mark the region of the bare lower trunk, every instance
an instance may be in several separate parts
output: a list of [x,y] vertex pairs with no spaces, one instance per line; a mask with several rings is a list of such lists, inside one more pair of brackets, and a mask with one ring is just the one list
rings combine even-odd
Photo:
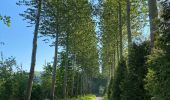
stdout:
[[56,76],[56,70],[57,64],[57,60],[58,56],[57,58],[58,50],[58,32],[56,32],[56,36],[55,45],[55,49],[54,58],[53,69],[52,82],[51,95],[51,100],[54,100],[55,96],[55,90]]
[[72,85],[71,94],[73,97],[74,93],[74,83],[75,79],[74,81],[75,73],[76,61],[76,56],[74,56],[73,69],[72,81]]
[[117,44],[117,63],[116,61],[117,65],[115,66],[118,66],[120,60],[119,59],[119,53],[118,42]]
[[115,71],[115,65],[116,67],[115,61],[116,63],[115,59],[116,57],[115,56],[115,52],[114,50],[113,59],[113,67],[112,71],[113,75],[112,76],[116,73],[114,73]]
[[131,28],[130,15],[130,0],[126,0],[126,4],[127,2],[126,7],[126,23],[127,27],[128,39],[128,48],[130,48],[131,42],[132,44],[131,33]]
[[156,24],[158,16],[157,4],[156,0],[148,0],[149,12],[150,26],[150,44],[151,50],[154,46],[154,40],[155,36],[154,36],[156,32],[158,27],[157,26],[157,22]]
[[64,83],[63,92],[64,98],[67,98],[67,77],[68,63],[68,44],[69,46],[68,41],[69,36],[67,32],[67,37],[66,42],[67,40],[66,51],[66,60],[64,74]]
[[109,64],[109,80],[111,80],[112,74],[112,66],[113,65]]
[[114,65],[113,64],[109,65],[111,66],[110,69],[111,70],[110,72],[111,76],[110,74],[110,80],[113,76],[113,69]]
[[80,81],[80,94],[81,96],[83,92],[81,91],[83,91],[82,82],[83,84],[82,79],[82,74],[81,72]]
[[122,21],[121,8],[121,4],[119,0],[118,5],[118,20],[119,18],[118,22],[119,26],[119,30],[120,42],[120,60],[122,60],[123,54],[122,55],[123,50],[122,41]]
[[116,48],[117,46],[117,51],[116,49],[117,53],[117,66],[119,62],[119,46],[118,35],[117,36],[117,42],[116,42],[117,44]]
[[82,84],[82,92],[84,96],[85,94],[85,74],[83,70]]
[[36,19],[36,23],[34,32],[33,43],[32,53],[31,62],[31,66],[29,76],[27,89],[26,93],[25,100],[30,100],[31,96],[32,87],[34,74],[35,65],[36,61],[36,57],[37,45],[37,40],[39,25],[40,20],[41,6],[41,0],[39,0],[38,3],[38,9]]
[[78,73],[76,84],[77,85],[76,88],[76,95],[80,94],[79,93],[79,90],[80,78]]
[[63,94],[64,98],[68,97],[67,96],[67,70],[68,68],[66,64],[64,72],[64,81]]
[[90,75],[89,77],[89,92],[91,95],[92,91],[92,79]]
[[74,96],[74,75],[75,75],[73,70],[72,81],[72,85],[71,92],[71,96]]
[[129,55],[130,52],[130,49],[132,44],[131,33],[131,28],[130,15],[130,0],[126,0],[126,23],[128,36],[128,64],[129,64],[130,53]]
[[114,75],[116,63],[115,65],[116,62],[115,59],[115,54],[116,56],[115,49],[113,53],[113,58],[111,71],[111,75],[113,78]]

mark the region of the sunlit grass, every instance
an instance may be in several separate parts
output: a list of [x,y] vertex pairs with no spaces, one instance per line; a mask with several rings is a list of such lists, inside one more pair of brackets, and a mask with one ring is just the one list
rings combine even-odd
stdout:
[[95,100],[95,97],[97,96],[93,95],[87,95],[85,96],[79,96],[75,98],[67,99],[70,100]]

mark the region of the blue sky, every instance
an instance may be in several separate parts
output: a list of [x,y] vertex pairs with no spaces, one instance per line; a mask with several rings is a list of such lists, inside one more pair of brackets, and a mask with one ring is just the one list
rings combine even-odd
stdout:
[[[5,15],[10,16],[11,18],[11,25],[12,26],[8,27],[1,22],[0,23],[0,40],[1,42],[5,42],[5,44],[3,47],[1,44],[0,48],[0,52],[3,52],[3,54],[6,58],[12,56],[14,56],[16,59],[18,64],[21,64],[22,62],[23,68],[23,69],[29,71],[31,59],[32,45],[33,32],[34,28],[33,27],[31,28],[25,27],[29,24],[27,22],[22,20],[23,19],[20,15],[19,17],[19,13],[21,13],[26,9],[22,7],[16,5],[16,2],[19,0],[11,0],[9,1],[5,0],[1,0],[0,9],[0,14],[4,16]],[[37,71],[41,71],[43,70],[43,66],[41,66],[45,63],[45,59],[47,61],[52,61],[54,52],[54,47],[50,47],[48,46],[49,44],[44,43],[40,37],[38,40],[37,59],[35,70]]]

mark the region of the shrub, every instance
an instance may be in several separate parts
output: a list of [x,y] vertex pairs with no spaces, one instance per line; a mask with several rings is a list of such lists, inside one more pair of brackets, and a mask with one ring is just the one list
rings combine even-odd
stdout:
[[147,65],[149,70],[145,79],[146,83],[145,87],[149,92],[152,97],[151,99],[154,100],[170,100],[170,24],[169,22],[170,18],[169,14],[170,10],[170,5],[167,5],[164,1],[163,4],[163,12],[160,27],[160,32],[156,35],[158,36],[156,42],[155,40],[156,45],[151,54],[148,58]]
[[126,72],[126,64],[125,60],[124,60],[120,61],[120,62],[118,66],[116,72],[115,70],[115,74],[113,78],[111,79],[109,87],[108,95],[108,99],[111,100],[121,100],[120,96],[122,92],[120,84],[124,81],[125,76]]
[[127,67],[127,73],[124,81],[121,85],[122,87],[121,100],[146,100],[147,98],[146,92],[144,88],[144,81],[143,81],[145,77],[147,70],[146,65],[145,67],[146,57],[148,55],[149,51],[148,52],[149,48],[148,50],[149,46],[149,44],[148,42],[144,42],[140,44],[135,44],[135,43],[132,45],[130,49],[128,62]]

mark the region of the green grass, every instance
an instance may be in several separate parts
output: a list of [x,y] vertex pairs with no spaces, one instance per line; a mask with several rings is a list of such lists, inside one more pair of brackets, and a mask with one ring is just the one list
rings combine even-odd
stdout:
[[103,98],[103,100],[108,100],[108,98],[106,94]]
[[87,95],[85,96],[79,96],[75,98],[67,99],[70,100],[95,100],[95,97],[97,96],[93,95]]
[[[62,99],[57,98],[57,100],[95,100],[96,96],[94,95],[88,94],[90,95],[80,96],[72,98]],[[42,99],[45,100],[51,100],[49,99]]]

